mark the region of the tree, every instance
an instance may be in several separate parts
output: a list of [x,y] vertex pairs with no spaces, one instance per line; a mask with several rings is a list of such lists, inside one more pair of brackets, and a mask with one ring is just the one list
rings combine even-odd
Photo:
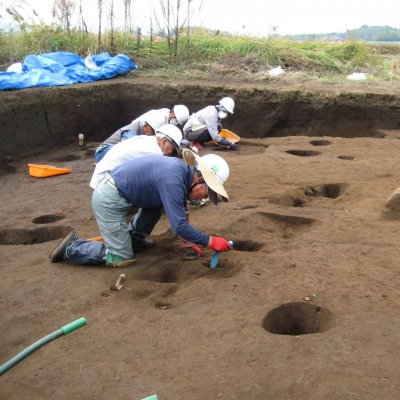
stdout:
[[110,46],[112,52],[114,49],[114,17],[115,19],[114,10],[114,0],[111,0],[110,3],[109,13],[110,29]]
[[52,9],[52,13],[53,19],[58,20],[62,28],[67,30],[69,34],[71,30],[71,20],[72,16],[75,6],[75,0],[54,0]]
[[82,29],[85,34],[88,34],[87,24],[86,23],[83,16],[82,5],[82,0],[80,0],[79,5],[79,20],[81,24],[82,22]]
[[[178,52],[180,36],[181,32],[184,28],[187,21],[186,30],[188,37],[189,33],[189,19],[191,12],[191,6],[194,0],[163,0],[159,0],[160,14],[154,13],[156,23],[158,27],[160,35],[166,37],[169,51],[170,59],[178,57]],[[182,14],[186,12],[186,17]],[[186,1],[186,8],[185,5],[185,1]]]
[[[6,6],[5,10],[8,15],[12,18],[12,20],[18,24],[21,30],[24,30],[26,27],[26,25],[33,24],[37,23],[35,18],[40,17],[35,10],[28,4],[23,0],[15,0],[11,2],[8,2],[8,6]],[[0,10],[3,10],[3,3],[0,3]],[[0,18],[5,16],[4,15],[0,15]]]
[[98,5],[98,17],[98,48],[100,52],[101,44],[101,39],[102,21],[102,15],[103,1],[101,0],[99,0],[97,1]]
[[132,0],[123,0],[124,6],[124,27],[125,31],[129,31],[130,32],[132,27],[131,12],[131,6]]

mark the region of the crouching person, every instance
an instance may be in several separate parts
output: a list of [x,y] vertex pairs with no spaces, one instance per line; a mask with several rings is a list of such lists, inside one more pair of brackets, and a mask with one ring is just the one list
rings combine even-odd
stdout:
[[[122,267],[132,265],[136,258],[135,251],[151,247],[152,242],[146,239],[160,218],[162,209],[164,209],[175,234],[192,243],[205,246],[216,251],[227,251],[230,246],[227,240],[221,237],[213,237],[193,227],[186,219],[186,204],[188,198],[194,200],[208,197],[213,204],[217,205],[220,199],[230,201],[223,185],[229,174],[229,167],[223,158],[217,155],[200,157],[186,149],[190,157],[184,157],[191,165],[186,164],[181,159],[153,155],[145,156],[125,162],[108,173],[94,191],[92,198],[92,206],[104,243],[80,239],[73,230],[53,251],[49,257],[52,262],[68,261],[80,264],[104,264],[111,267]],[[127,221],[127,215],[132,206],[140,209],[129,224]]]

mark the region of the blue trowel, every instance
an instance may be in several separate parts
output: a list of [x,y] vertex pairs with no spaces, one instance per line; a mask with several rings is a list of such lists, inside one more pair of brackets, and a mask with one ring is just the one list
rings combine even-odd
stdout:
[[[210,264],[210,268],[214,269],[218,265],[220,254],[220,252],[216,251],[215,250],[211,258]],[[234,243],[232,242],[234,241],[229,241],[230,246],[232,247]]]

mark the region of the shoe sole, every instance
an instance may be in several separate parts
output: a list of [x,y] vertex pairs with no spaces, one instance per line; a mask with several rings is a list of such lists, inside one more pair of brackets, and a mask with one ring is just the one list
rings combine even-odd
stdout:
[[[69,243],[73,242],[74,240],[78,240],[78,237],[75,231],[71,231],[63,240],[62,242],[57,245],[49,255],[49,258],[51,262],[59,262],[63,260],[64,255],[60,258],[59,252],[63,247],[67,247]],[[71,239],[74,237],[73,241]],[[65,249],[64,252],[65,254]]]

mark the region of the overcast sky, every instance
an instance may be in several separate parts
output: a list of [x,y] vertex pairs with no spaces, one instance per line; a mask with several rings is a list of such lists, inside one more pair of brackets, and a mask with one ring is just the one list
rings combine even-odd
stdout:
[[[378,26],[388,25],[393,27],[400,28],[400,0],[276,0],[192,0],[193,8],[201,4],[200,13],[196,10],[193,15],[191,25],[197,25],[229,32],[236,34],[244,34],[266,36],[276,27],[276,33],[283,35],[288,34],[342,32],[360,27],[362,25]],[[159,5],[159,0],[132,0],[131,8],[135,27],[140,26],[144,31],[148,30],[151,10]],[[0,15],[4,16],[5,7],[11,3],[15,4],[24,3],[32,6],[44,22],[51,22],[51,7],[54,0],[0,0],[2,7]],[[98,22],[97,6],[97,0],[82,0],[83,11],[87,24],[96,30]],[[123,26],[123,0],[114,0],[114,4],[116,16],[116,26]],[[110,0],[103,0],[104,4]],[[80,0],[75,0],[78,5]]]

